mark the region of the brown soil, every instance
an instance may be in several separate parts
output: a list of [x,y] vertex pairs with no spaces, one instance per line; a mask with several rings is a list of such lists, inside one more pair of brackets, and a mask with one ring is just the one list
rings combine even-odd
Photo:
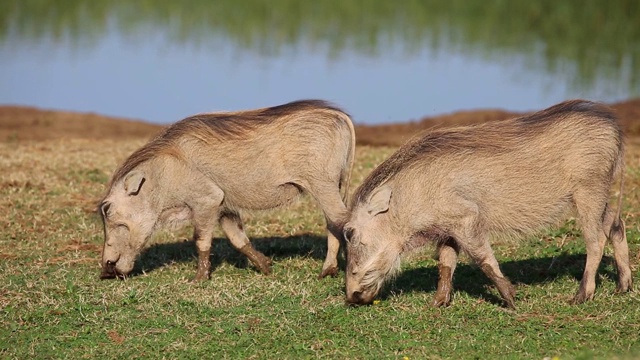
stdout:
[[42,140],[72,138],[97,139],[151,137],[160,130],[162,126],[127,119],[111,117],[90,113],[43,110],[30,107],[8,106],[0,106],[0,141],[15,140]]
[[[501,110],[488,110],[482,109],[471,111],[463,111],[432,117],[425,117],[419,121],[403,123],[371,126],[359,125],[356,129],[358,144],[365,145],[401,145],[412,136],[421,131],[426,129],[465,125],[490,121],[501,120],[522,115],[526,113],[509,112]],[[640,98],[615,103],[609,105],[616,111],[619,117],[620,123],[624,130],[626,135],[630,137],[635,137],[640,135]]]
[[[113,138],[150,138],[161,130],[163,126],[127,119],[103,116],[97,114],[44,110],[29,107],[9,106],[0,106],[0,141],[39,140],[73,138],[98,139]],[[523,114],[498,110],[475,110],[458,112],[432,117],[427,117],[415,122],[368,126],[356,124],[356,132],[359,145],[398,146],[417,133],[425,129],[469,124],[504,119]],[[611,105],[618,113],[621,125],[629,137],[640,136],[640,98],[616,103]]]

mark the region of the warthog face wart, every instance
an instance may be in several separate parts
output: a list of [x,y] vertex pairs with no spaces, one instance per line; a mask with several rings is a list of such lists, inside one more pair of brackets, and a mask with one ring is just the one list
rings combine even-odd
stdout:
[[392,241],[399,234],[394,234],[389,210],[391,191],[388,187],[382,187],[365,202],[358,204],[352,210],[350,218],[344,229],[344,237],[347,243],[346,293],[348,302],[356,304],[366,304],[371,303],[382,287],[384,280],[396,274],[399,269],[399,257],[401,249],[397,245],[401,241]]

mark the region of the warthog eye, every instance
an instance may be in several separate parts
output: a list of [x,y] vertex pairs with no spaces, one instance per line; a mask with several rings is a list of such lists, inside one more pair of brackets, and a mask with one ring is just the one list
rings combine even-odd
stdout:
[[347,242],[351,242],[354,233],[354,229],[352,228],[348,228],[348,227],[343,230],[343,235],[345,239]]
[[101,212],[104,218],[108,218],[109,214],[109,210],[111,206],[111,203],[109,202],[103,202],[100,206]]

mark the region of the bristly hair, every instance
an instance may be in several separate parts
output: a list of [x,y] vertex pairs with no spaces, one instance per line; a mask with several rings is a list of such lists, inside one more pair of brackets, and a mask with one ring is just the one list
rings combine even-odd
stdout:
[[197,134],[201,134],[208,138],[220,140],[229,139],[239,139],[254,131],[258,127],[263,124],[271,122],[276,119],[286,117],[306,111],[320,110],[318,109],[335,111],[345,113],[341,109],[323,100],[300,100],[272,107],[250,110],[234,112],[230,112],[208,113],[195,115],[178,122],[174,126],[180,127],[183,133]]
[[106,188],[111,188],[112,185],[126,176],[131,171],[143,163],[163,154],[171,155],[178,158],[182,157],[181,153],[174,145],[176,138],[179,134],[171,130],[174,127],[170,127],[166,129],[159,135],[148,143],[144,145],[129,156],[121,166],[116,171],[112,177],[110,182]]
[[611,108],[603,104],[591,101],[576,99],[562,102],[543,110],[534,113],[528,116],[521,117],[516,119],[515,120],[528,125],[543,124],[547,121],[552,121],[563,115],[574,114],[581,114],[584,116],[605,119],[613,123],[617,124],[617,117]]
[[532,114],[518,118],[475,125],[429,131],[418,135],[408,142],[376,168],[370,174],[354,193],[350,207],[365,200],[375,189],[390,179],[401,170],[409,166],[417,160],[427,156],[436,156],[447,153],[477,152],[482,151],[493,154],[497,154],[520,142],[523,137],[538,134],[547,126],[571,115],[577,115],[581,118],[594,118],[607,121],[618,129],[620,139],[622,139],[622,134],[615,115],[607,106],[594,102],[582,100],[569,100]]
[[186,136],[195,138],[207,143],[214,141],[223,141],[227,139],[241,139],[252,133],[260,126],[271,122],[278,118],[286,117],[303,111],[322,110],[345,112],[328,102],[321,100],[300,100],[281,105],[267,108],[234,112],[224,112],[200,114],[188,117],[171,125],[155,138],[131,154],[115,172],[108,187],[120,180],[139,165],[160,155],[169,155],[179,158],[183,156],[176,145],[179,140]]
[[288,116],[298,112],[311,110],[322,109],[348,114],[346,112],[330,102],[324,100],[312,99],[307,99],[305,100],[300,100],[281,105],[250,111],[246,112],[256,112],[261,116],[271,118]]

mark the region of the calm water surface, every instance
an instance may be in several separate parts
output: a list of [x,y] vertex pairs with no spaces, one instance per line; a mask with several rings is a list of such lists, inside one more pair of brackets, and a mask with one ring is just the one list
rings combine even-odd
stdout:
[[604,101],[615,101],[640,96],[640,2],[565,1],[513,2],[506,6],[498,1],[419,1],[393,2],[370,0],[312,2],[300,1],[124,1],[0,1],[0,103],[92,112],[167,124],[197,112],[246,109],[274,105],[302,98],[323,98],[334,102],[351,113],[356,122],[370,124],[412,120],[463,109],[500,108],[519,111],[539,109],[568,98],[581,97]]

